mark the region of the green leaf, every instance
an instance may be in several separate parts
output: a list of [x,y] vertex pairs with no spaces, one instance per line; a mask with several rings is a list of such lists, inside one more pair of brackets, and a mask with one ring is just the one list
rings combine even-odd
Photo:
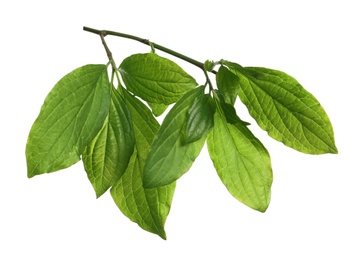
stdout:
[[53,172],[71,166],[80,160],[80,156],[84,149],[94,138],[101,129],[109,111],[110,101],[110,85],[108,77],[106,65],[87,65],[74,70],[65,76],[55,85],[46,98],[39,114],[30,131],[26,147],[26,154],[28,173],[28,178],[44,173]]
[[215,96],[217,99],[220,105],[220,106],[224,113],[224,115],[228,123],[233,124],[240,123],[245,125],[249,125],[251,124],[240,119],[238,115],[237,116],[236,111],[233,105],[230,104],[225,102],[225,100],[222,94],[219,90],[214,90],[216,94]]
[[190,107],[187,114],[187,118],[185,126],[184,137],[183,144],[187,144],[198,140],[206,136],[212,128],[214,123],[214,119],[213,118],[215,110],[215,104],[212,98],[209,94],[203,94],[196,97],[194,101]]
[[159,201],[157,203],[165,203],[165,207],[171,205],[171,199],[166,194],[166,190],[160,194],[165,198],[157,198],[156,194],[153,193],[154,197],[149,196],[150,194],[144,190],[142,186],[141,171],[137,154],[135,149],[133,156],[131,158],[127,169],[122,177],[111,190],[111,194],[116,204],[123,213],[125,215],[134,222],[138,223],[139,226],[145,230],[157,234],[164,239],[166,239],[166,235],[164,229],[164,222],[166,221],[161,219],[162,213],[156,211],[156,207],[154,207],[150,204],[154,199]]
[[158,123],[148,108],[140,101],[124,90],[125,100],[130,110],[133,121],[133,127],[136,141],[135,150],[130,160],[128,167],[123,175],[120,179],[111,189],[111,194],[116,204],[123,213],[131,220],[135,222],[143,229],[156,234],[166,240],[166,235],[164,229],[165,222],[170,210],[172,199],[176,184],[174,183],[162,187],[151,189],[144,189],[142,179],[142,175],[145,162],[150,146],[159,127]]
[[261,143],[250,131],[246,126],[240,123],[234,124],[228,123],[219,105],[214,117],[214,127],[208,136],[207,143],[209,154],[220,178],[230,193],[234,197],[246,205],[258,211],[265,212],[270,202],[270,192],[272,181],[272,172],[270,158],[266,149]]
[[292,77],[280,71],[264,68],[252,67],[244,68],[237,64],[224,61],[224,64],[229,67],[231,71],[239,77],[241,86],[239,93],[240,98],[247,107],[251,115],[257,122],[262,129],[266,130],[271,137],[300,152],[311,154],[337,153],[337,149],[335,145],[333,128],[329,119],[326,113],[318,101],[312,94],[308,92]]
[[154,117],[152,113],[146,105],[134,96],[127,91],[125,89],[123,92],[125,101],[130,111],[132,119],[134,132],[136,141],[135,145],[137,148],[137,155],[141,158],[140,162],[142,163],[141,167],[143,167],[146,159],[148,155],[151,144],[153,142],[154,138],[160,127],[159,123]]
[[187,172],[203,147],[206,138],[204,137],[197,141],[182,146],[182,130],[185,126],[187,118],[188,109],[197,97],[204,93],[204,86],[195,89],[185,94],[173,107],[166,116],[153,142],[147,159],[145,164],[144,173],[144,186],[148,188],[156,187],[169,184],[177,179],[186,172]]
[[119,179],[125,171],[134,150],[135,140],[132,124],[131,114],[124,99],[117,90],[113,88],[110,108],[108,117],[105,121],[102,129],[90,144],[86,147],[82,156],[84,167],[89,179],[93,186],[98,198]]
[[163,114],[168,107],[168,105],[155,103],[147,102],[151,109],[153,114],[156,116],[159,116]]
[[226,103],[233,105],[235,104],[236,98],[237,97],[240,86],[240,79],[230,71],[224,66],[220,66],[220,67],[216,75],[216,81],[218,89],[222,94]]
[[197,85],[196,81],[174,62],[168,59],[159,56],[153,53],[148,53],[146,54],[135,54],[125,59],[120,66],[120,72],[127,89],[137,96],[148,102],[168,105],[175,102],[183,95],[190,90],[195,88]]

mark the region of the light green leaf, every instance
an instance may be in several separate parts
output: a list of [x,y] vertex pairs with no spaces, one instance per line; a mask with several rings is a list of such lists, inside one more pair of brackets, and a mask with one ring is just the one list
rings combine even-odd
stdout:
[[242,123],[240,124],[249,125],[251,124],[240,119],[238,115],[236,113],[234,106],[226,102],[222,94],[219,90],[214,90],[216,94],[215,96],[221,108],[228,123],[233,124]]
[[[135,149],[133,156],[131,158],[127,169],[122,177],[111,190],[111,194],[116,204],[123,213],[131,220],[137,223],[143,229],[153,233],[157,234],[164,239],[166,239],[166,235],[163,227],[164,223],[161,219],[161,212],[157,212],[152,208],[148,201],[148,197],[142,186],[141,171],[137,154]],[[154,198],[149,197],[150,200]]]
[[136,142],[136,148],[130,160],[128,167],[123,175],[120,179],[111,189],[111,194],[116,204],[123,213],[131,220],[135,222],[143,229],[156,234],[166,240],[166,235],[164,229],[165,222],[170,210],[172,200],[175,189],[175,182],[169,185],[152,189],[144,189],[142,179],[144,165],[150,146],[159,127],[159,125],[149,109],[140,101],[124,90],[125,98],[127,104],[130,110],[133,121],[133,125]]
[[209,94],[203,94],[196,97],[194,101],[190,107],[188,111],[183,140],[183,144],[187,144],[198,140],[206,136],[212,128],[214,123],[215,104],[212,98]]
[[218,89],[222,94],[226,103],[233,105],[235,104],[236,98],[237,97],[240,86],[240,79],[230,71],[224,66],[220,66],[220,67],[216,75],[216,81]]
[[224,61],[224,64],[229,67],[231,71],[239,77],[241,86],[239,93],[240,98],[247,107],[251,115],[257,122],[262,129],[266,130],[271,137],[301,152],[311,154],[337,153],[337,149],[335,145],[333,128],[329,119],[326,113],[318,101],[312,94],[308,92],[292,77],[280,71],[265,68],[251,67],[244,68],[237,64]]
[[146,54],[135,54],[125,59],[120,66],[120,72],[127,89],[137,96],[148,102],[168,105],[176,101],[184,94],[190,90],[195,88],[197,85],[196,81],[174,62],[168,59],[159,56],[153,53],[148,53]]
[[258,211],[265,212],[270,202],[270,192],[272,181],[272,172],[270,158],[266,149],[261,143],[250,131],[245,125],[240,123],[234,124],[228,123],[219,105],[214,117],[214,128],[209,134],[207,140],[208,151],[218,174],[220,178],[230,193],[234,197],[246,205]]
[[182,146],[182,130],[185,126],[187,118],[188,109],[197,97],[204,93],[204,86],[195,89],[185,94],[173,107],[166,116],[152,144],[144,169],[144,186],[148,188],[157,187],[171,183],[187,172],[203,147],[206,138],[204,137],[197,141]]
[[105,121],[103,127],[91,143],[86,147],[82,156],[84,167],[89,179],[93,186],[98,198],[119,179],[125,171],[134,150],[135,140],[132,124],[131,114],[124,99],[117,90],[113,88],[110,108],[108,117]]
[[108,114],[110,103],[110,85],[108,77],[106,65],[86,65],[75,70],[65,76],[55,85],[46,98],[39,114],[30,131],[26,147],[26,154],[28,173],[28,177],[32,177],[43,173],[53,172],[71,166],[80,160],[80,156],[84,149],[93,139],[103,126],[104,121]]
[[168,105],[155,103],[147,102],[151,109],[153,114],[156,116],[159,116],[163,114],[168,107]]

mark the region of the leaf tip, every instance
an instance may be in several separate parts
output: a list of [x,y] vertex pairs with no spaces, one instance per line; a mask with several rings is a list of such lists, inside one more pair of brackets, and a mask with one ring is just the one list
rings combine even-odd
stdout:
[[33,168],[32,170],[31,167],[28,166],[27,176],[29,179],[34,177],[34,176],[42,174],[41,172],[37,172],[36,169]]
[[259,201],[256,203],[252,204],[244,203],[243,201],[243,203],[251,208],[256,211],[257,211],[261,213],[265,213],[266,212],[268,208],[270,203],[270,199],[265,200],[267,201],[263,200],[265,201]]
[[269,204],[262,206],[257,209],[259,212],[264,213],[267,211]]
[[338,149],[335,144],[334,144],[330,152],[330,153],[334,154],[338,154]]
[[96,192],[96,199],[99,199],[103,194],[103,192]]
[[158,235],[164,240],[165,240],[166,242],[167,238],[165,230],[163,230],[156,235]]

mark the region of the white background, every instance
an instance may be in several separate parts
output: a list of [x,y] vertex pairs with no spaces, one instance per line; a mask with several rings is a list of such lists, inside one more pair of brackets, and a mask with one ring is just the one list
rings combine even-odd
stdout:
[[[0,5],[1,46],[0,50],[1,78],[0,111],[1,115],[0,140],[0,259],[233,259],[360,259],[360,221],[359,118],[359,77],[360,43],[359,39],[360,11],[355,1],[342,0],[338,1],[186,1],[75,1],[29,1],[2,1]],[[166,226],[168,241],[144,231],[121,214],[108,193],[97,200],[80,162],[65,170],[28,179],[26,173],[25,148],[28,133],[48,92],[61,77],[77,67],[91,63],[106,63],[107,59],[99,37],[82,30],[83,26],[112,30],[137,35],[176,50],[201,61],[227,59],[245,66],[263,66],[284,71],[296,78],[305,88],[316,96],[327,112],[333,124],[339,154],[314,156],[301,154],[273,140],[264,133],[249,116],[246,109],[237,101],[238,112],[243,119],[252,122],[251,129],[271,153],[274,179],[270,206],[266,213],[256,212],[246,207],[230,196],[219,180],[205,148],[189,172],[179,180],[172,207]],[[119,65],[123,57],[139,52],[148,52],[150,47],[125,39],[110,37],[106,38]],[[201,83],[205,82],[202,72],[190,65],[178,62]]]

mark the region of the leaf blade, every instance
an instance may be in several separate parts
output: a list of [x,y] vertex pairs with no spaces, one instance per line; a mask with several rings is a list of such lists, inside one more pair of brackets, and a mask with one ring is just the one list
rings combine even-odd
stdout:
[[80,160],[80,156],[83,150],[91,141],[101,129],[108,112],[110,104],[110,86],[108,78],[106,65],[86,65],[72,71],[61,79],[50,92],[46,98],[38,116],[33,125],[30,131],[26,147],[26,155],[29,178],[41,174],[55,171],[69,167]]
[[[141,170],[140,167],[139,158],[135,148],[134,153],[129,162],[128,167],[123,175],[116,184],[116,185],[112,187],[110,191],[115,203],[118,207],[131,221],[136,222],[139,226],[145,230],[159,235],[161,238],[166,239],[166,234],[164,229],[165,219],[163,214],[158,214],[157,210],[159,210],[158,204],[153,207],[151,203],[163,203],[169,205],[171,204],[172,196],[165,196],[165,200],[157,199],[158,195],[166,193],[169,189],[170,193],[173,187],[162,187],[161,192],[152,190],[153,191],[148,191],[142,188]],[[154,202],[154,197],[155,197],[158,202]]]
[[196,97],[194,101],[188,109],[187,118],[185,125],[185,130],[184,134],[183,143],[186,144],[197,141],[205,136],[209,133],[212,128],[214,123],[213,117],[215,110],[215,104],[210,94],[204,94]]
[[[187,112],[190,106],[197,96],[203,94],[204,90],[204,86],[201,86],[185,94],[173,107],[166,116],[152,144],[144,169],[144,186],[147,188],[157,187],[171,183],[187,172],[203,147],[206,138],[204,137],[197,141],[182,146],[182,130],[186,122]],[[178,162],[179,167],[173,167],[174,161]]]
[[175,102],[184,94],[188,91],[195,88],[197,85],[196,81],[180,67],[177,64],[170,60],[159,56],[153,53],[148,53],[144,54],[135,54],[125,59],[120,66],[120,72],[127,89],[135,95],[148,102],[168,105]]
[[136,142],[134,153],[124,174],[118,182],[112,187],[110,191],[114,201],[118,207],[131,221],[136,222],[139,226],[145,230],[157,234],[164,239],[166,239],[166,234],[164,228],[165,222],[170,210],[172,200],[176,185],[175,183],[170,184],[162,187],[151,189],[144,189],[142,180],[143,168],[151,143],[154,138],[155,134],[159,130],[159,125],[149,109],[140,101],[124,90],[124,95],[133,119],[133,126]]
[[226,62],[232,72],[236,74],[239,78],[241,83],[241,87],[239,91],[239,96],[242,101],[247,107],[251,116],[255,119],[261,128],[268,132],[269,136],[300,152],[311,154],[337,153],[337,150],[334,139],[334,132],[329,118],[319,102],[314,96],[303,88],[295,79],[283,72],[266,68],[250,67],[244,68],[237,64]]
[[252,208],[261,212],[265,212],[270,202],[272,178],[272,174],[270,157],[266,149],[261,143],[248,129],[243,123],[231,124],[227,122],[225,117],[218,108],[214,117],[214,127],[207,139],[208,151],[219,177],[232,196],[244,204]]
[[214,90],[215,94],[216,93],[215,97],[217,100],[221,108],[228,123],[232,124],[236,124],[238,123],[248,125],[250,125],[251,124],[240,119],[236,112],[234,105],[230,105],[232,104],[226,102],[220,90]]
[[86,147],[82,156],[84,167],[89,179],[93,186],[97,197],[99,197],[104,193],[122,176],[126,169],[133,152],[135,144],[135,139],[132,124],[131,114],[126,104],[124,99],[116,89],[112,87],[112,94],[111,103],[107,120],[105,120],[103,128],[90,144]]
[[240,86],[240,82],[239,78],[226,68],[225,66],[221,65],[216,76],[216,82],[219,90],[222,94],[226,103],[233,105],[235,104],[236,98],[237,97]]
[[159,116],[163,114],[168,107],[169,106],[164,104],[154,103],[148,102],[148,106],[149,105],[151,109],[153,114],[158,117]]

